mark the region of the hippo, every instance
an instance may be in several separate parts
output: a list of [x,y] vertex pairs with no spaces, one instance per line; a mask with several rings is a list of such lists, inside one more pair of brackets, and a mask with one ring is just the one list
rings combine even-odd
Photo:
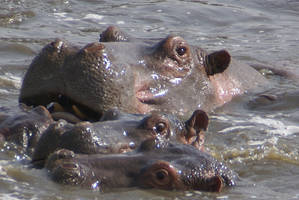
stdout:
[[146,115],[142,114],[132,114],[121,112],[116,109],[111,109],[104,114],[101,121],[92,123],[84,121],[74,125],[63,120],[52,123],[39,140],[35,148],[32,158],[32,164],[37,168],[42,168],[47,157],[56,150],[61,149],[67,149],[82,154],[112,154],[129,152],[139,148],[142,142],[148,139],[155,139],[161,142],[172,141],[185,144],[189,144],[202,151],[204,150],[204,135],[203,131],[207,130],[208,124],[208,116],[204,111],[198,110],[194,111],[191,117],[185,123],[174,116],[169,114],[155,113]]
[[24,78],[20,93],[19,102],[35,106],[41,105],[45,106],[52,102],[58,102],[65,111],[72,113],[82,120],[97,121],[101,118],[104,112],[115,107],[125,112],[146,114],[154,111],[159,112],[167,112],[179,116],[189,116],[193,110],[199,109],[209,112],[231,100],[235,96],[257,89],[264,88],[268,81],[257,71],[248,65],[239,62],[231,57],[227,50],[214,51],[210,53],[197,46],[190,45],[182,37],[175,35],[170,35],[159,41],[150,40],[136,40],[113,26],[109,26],[100,36],[100,41],[87,44],[82,48],[59,39],[47,44],[33,60]]
[[220,192],[224,186],[235,186],[238,176],[226,166],[205,152],[201,151],[190,145],[171,143],[157,145],[155,142],[149,139],[144,142],[137,151],[120,154],[111,154],[107,155],[99,154],[86,155],[82,154],[76,154],[71,150],[61,149],[51,154],[46,163],[46,167],[52,180],[59,183],[68,185],[79,186],[104,192],[109,191],[111,189],[127,187],[152,188],[167,190],[195,190],[215,192]]
[[20,104],[16,113],[12,114],[7,114],[9,113],[7,109],[3,108],[3,112],[0,112],[0,141],[7,141],[15,144],[23,150],[29,155],[31,155],[36,144],[43,133],[54,121],[51,116],[50,112],[46,108],[42,106],[38,106],[34,108],[31,108],[25,105]]

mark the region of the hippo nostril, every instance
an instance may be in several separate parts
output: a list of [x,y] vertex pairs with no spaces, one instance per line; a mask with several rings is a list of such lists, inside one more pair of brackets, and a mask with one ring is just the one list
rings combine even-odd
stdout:
[[187,48],[185,47],[180,47],[182,46],[178,47],[177,46],[176,51],[179,56],[182,56],[186,54],[187,50]]

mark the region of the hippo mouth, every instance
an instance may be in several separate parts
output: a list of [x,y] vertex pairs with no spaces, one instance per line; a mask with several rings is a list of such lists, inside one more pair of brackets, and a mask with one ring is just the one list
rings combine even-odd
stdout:
[[60,94],[49,94],[45,95],[39,94],[41,95],[37,95],[25,98],[20,99],[20,102],[33,107],[41,105],[47,108],[47,109],[50,113],[51,114],[53,119],[59,121],[57,120],[63,119],[71,123],[76,123],[82,121],[88,121],[92,122],[99,121],[103,113],[98,112],[92,109],[85,105],[78,103],[67,96]]
[[57,101],[53,101],[46,105],[45,105],[51,114],[54,120],[64,119],[69,122],[74,123],[76,123],[82,121],[90,121],[92,122],[99,121],[102,115],[103,114],[98,112],[94,110],[93,110],[86,106],[82,104],[78,103],[74,101],[70,98],[66,96],[60,95],[58,95]]
[[139,88],[137,87],[135,95],[136,99],[142,104],[153,105],[160,105],[164,103],[165,101],[166,100],[162,97],[167,93],[167,90],[159,90],[155,88],[150,86],[150,84],[146,83],[139,87]]
[[[105,111],[100,112],[91,108],[87,105],[80,103],[65,95],[59,94],[46,94],[44,95],[40,94],[33,96],[29,97],[20,99],[20,102],[25,104],[29,106],[37,106],[41,105],[47,108],[47,109],[51,114],[52,118],[57,121],[63,119],[71,123],[75,123],[85,121],[95,122],[100,120],[102,116]],[[153,92],[153,88],[148,86],[150,85],[146,84],[141,87],[139,87],[135,93],[135,97],[136,101],[132,105],[136,108],[132,109],[136,111],[143,114],[148,113],[153,110],[152,106],[162,104],[163,102],[161,93]]]
[[[20,98],[19,101],[29,106],[36,106],[41,105],[46,107],[51,114],[54,120],[59,121],[57,120],[63,119],[67,121],[72,123],[76,123],[82,121],[86,121],[95,122],[100,120],[105,110],[96,109],[89,105],[79,102],[68,96],[62,93],[48,93],[42,93]],[[154,107],[165,103],[165,95],[168,91],[159,88],[151,81],[141,81],[135,82],[134,93],[133,99],[128,99],[120,104],[128,104],[126,105],[119,105],[126,111],[130,112],[135,112],[139,113],[144,114],[148,113],[157,108]]]

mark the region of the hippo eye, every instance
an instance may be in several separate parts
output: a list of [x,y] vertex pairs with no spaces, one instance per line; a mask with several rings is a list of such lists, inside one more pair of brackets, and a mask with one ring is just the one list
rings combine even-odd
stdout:
[[168,171],[165,169],[160,169],[156,171],[155,172],[155,179],[157,184],[160,185],[164,185],[168,184],[170,180]]
[[166,170],[162,169],[156,172],[156,179],[161,181],[165,180],[166,177],[167,179],[168,173]]
[[141,174],[140,179],[145,186],[151,188],[168,189],[176,189],[177,187],[176,183],[179,179],[179,177],[175,167],[172,166],[169,162],[163,161],[158,161],[155,163],[147,169]]
[[156,132],[161,133],[166,129],[166,124],[164,122],[160,122],[156,124],[155,128],[154,128]]
[[187,48],[183,46],[179,46],[181,47],[177,47],[176,50],[177,54],[180,56],[182,56],[186,54],[187,50]]

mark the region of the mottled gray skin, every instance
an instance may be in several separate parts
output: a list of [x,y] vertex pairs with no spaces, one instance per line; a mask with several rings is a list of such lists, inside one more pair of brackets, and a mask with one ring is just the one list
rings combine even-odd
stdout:
[[235,96],[243,93],[253,88],[260,88],[267,82],[263,76],[246,64],[242,64],[231,58],[228,52],[224,50],[209,53],[198,47],[190,45],[181,37],[171,35],[155,44],[147,41],[135,41],[114,27],[110,27],[101,34],[100,41],[88,44],[82,48],[76,47],[61,40],[57,40],[45,46],[29,67],[24,79],[19,100],[30,105],[46,105],[51,102],[58,102],[63,105],[75,105],[83,114],[80,118],[98,120],[107,109],[116,107],[123,111],[134,113],[148,113],[154,111],[160,111],[185,116],[198,108],[209,111],[229,101]]
[[42,106],[39,106],[32,109],[24,105],[20,105],[18,110],[15,114],[11,115],[6,112],[0,112],[0,140],[7,141],[11,142],[16,144],[25,150],[29,155],[32,154],[33,149],[38,141],[43,132],[48,128],[51,123],[53,123],[53,120],[50,114],[46,108]]
[[189,145],[168,143],[161,148],[161,144],[147,144],[152,142],[145,141],[141,148],[134,152],[122,154],[113,154],[104,156],[100,154],[86,155],[75,154],[71,151],[63,149],[52,154],[47,161],[46,167],[49,171],[50,177],[56,182],[69,185],[75,185],[101,191],[118,188],[127,187],[154,188],[166,190],[194,190],[218,192],[225,186],[234,186],[237,176],[222,163],[216,160],[208,154],[197,149]]
[[203,150],[204,136],[203,131],[207,129],[208,123],[208,117],[205,112],[199,110],[194,112],[190,119],[185,122],[180,121],[175,117],[171,115],[154,113],[149,115],[123,113],[116,110],[111,110],[106,112],[101,121],[95,123],[83,122],[73,125],[62,120],[54,123],[48,128],[42,136],[37,144],[32,158],[32,162],[36,168],[43,167],[45,161],[49,154],[59,149],[68,149],[80,154],[111,154],[128,152],[140,147],[141,143],[148,139],[155,139],[161,142],[172,141],[180,143],[189,144],[194,146],[200,150]]

